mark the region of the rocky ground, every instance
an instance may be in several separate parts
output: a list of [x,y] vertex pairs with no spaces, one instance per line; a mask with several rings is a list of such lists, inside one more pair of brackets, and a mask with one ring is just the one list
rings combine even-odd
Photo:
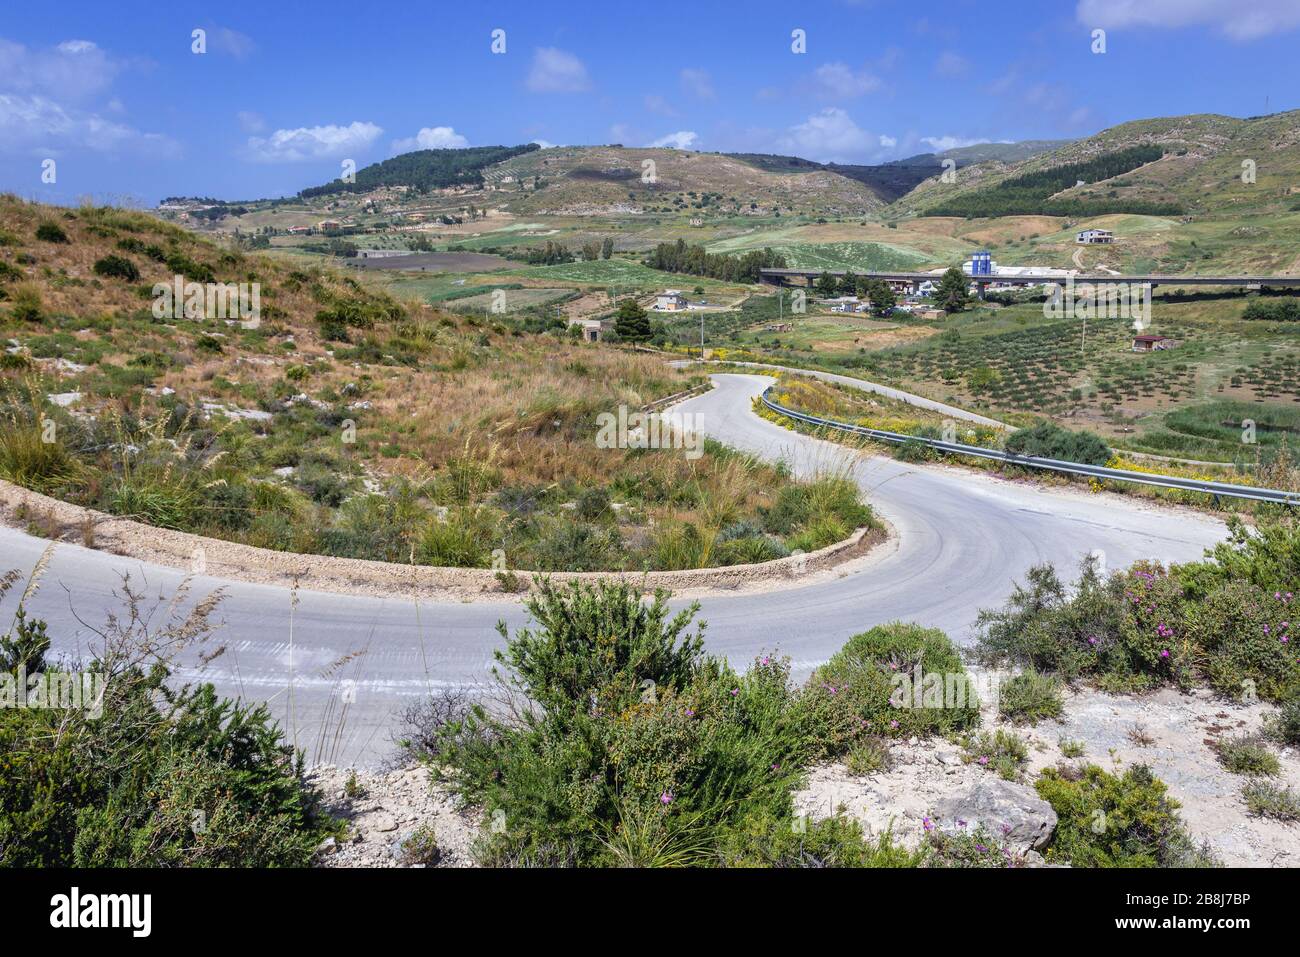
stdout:
[[[1036,842],[1019,840],[1020,833],[1036,834],[1051,813],[1031,786],[1040,770],[1060,763],[1093,764],[1119,771],[1138,763],[1148,764],[1182,806],[1180,813],[1195,841],[1206,841],[1226,866],[1300,866],[1300,827],[1249,815],[1240,793],[1246,778],[1223,769],[1211,745],[1216,739],[1259,731],[1270,706],[1228,703],[1201,690],[1187,694],[1168,689],[1141,696],[1111,695],[1085,689],[1067,695],[1063,719],[1015,729],[985,712],[983,729],[1011,728],[1030,745],[1023,783],[1004,783],[991,771],[963,761],[960,747],[941,738],[897,743],[890,747],[895,766],[887,772],[854,777],[842,763],[813,770],[806,787],[796,795],[796,810],[817,819],[842,808],[876,834],[891,828],[899,840],[914,847],[923,835],[924,817],[939,827],[951,826],[956,818],[971,821],[982,819],[995,831],[1005,822],[1017,829],[1010,842],[1030,850]],[[1300,755],[1293,749],[1276,749],[1283,769],[1274,782],[1300,790]],[[1069,759],[1061,753],[1063,740],[1083,745],[1083,756]]]
[[[1040,770],[1061,763],[1094,763],[1115,771],[1145,762],[1167,785],[1194,840],[1207,842],[1226,866],[1300,867],[1300,827],[1249,815],[1239,792],[1247,779],[1224,770],[1211,746],[1215,739],[1259,731],[1270,706],[1228,703],[1201,690],[1187,694],[1167,689],[1143,696],[1111,695],[1086,689],[1067,694],[1063,719],[1023,728],[1004,724],[986,710],[982,728],[1015,730],[1029,745],[1029,759],[1020,782],[1005,782],[992,771],[964,761],[959,745],[944,739],[900,741],[891,745],[892,769],[856,777],[840,762],[815,768],[795,798],[796,812],[817,819],[843,809],[876,835],[890,828],[898,841],[913,847],[922,839],[925,818],[938,828],[983,823],[1032,864],[1042,863],[1035,850],[1048,842],[1056,816],[1031,785]],[[427,770],[414,767],[388,771],[355,771],[334,767],[317,767],[312,773],[334,813],[349,821],[348,834],[323,846],[317,860],[324,867],[473,866],[470,848],[482,825],[478,815],[458,810],[453,796],[431,783]],[[1283,769],[1274,782],[1300,790],[1300,752],[1275,748]],[[425,825],[431,828],[439,852],[427,861],[404,851]],[[1063,741],[1082,746],[1083,755],[1067,759],[1062,752]]]
[[[370,771],[321,766],[311,770],[312,778],[324,793],[329,812],[348,821],[348,832],[340,839],[328,839],[317,854],[317,863],[324,867],[390,867],[413,866],[472,867],[470,848],[480,826],[474,814],[457,810],[455,799],[443,789],[432,786],[428,769],[414,766],[390,771]],[[436,853],[429,853],[430,844],[423,839],[431,828]]]

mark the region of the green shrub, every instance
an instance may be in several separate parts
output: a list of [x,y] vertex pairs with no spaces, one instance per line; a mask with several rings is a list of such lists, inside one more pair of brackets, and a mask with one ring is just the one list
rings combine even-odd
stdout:
[[1207,550],[1207,560],[1178,566],[1177,572],[1190,598],[1202,599],[1217,587],[1230,582],[1248,582],[1291,603],[1290,592],[1300,580],[1300,519],[1290,513],[1282,515],[1261,515],[1253,527],[1247,525],[1236,515],[1228,517],[1229,537]]
[[1020,866],[1021,862],[981,825],[973,830],[932,830],[927,833],[924,848],[925,866],[941,868],[1003,868]]
[[924,858],[923,854],[895,844],[890,833],[883,834],[873,841],[866,838],[859,823],[854,819],[838,815],[819,820],[796,821],[770,814],[756,813],[746,817],[723,832],[717,855],[719,864],[728,867],[761,868],[898,868],[919,866]]
[[1280,772],[1280,762],[1259,739],[1251,735],[1220,739],[1214,747],[1220,762],[1227,770],[1237,774],[1273,776]]
[[69,242],[69,238],[63,228],[56,223],[47,221],[39,224],[36,230],[36,238],[42,241],[56,243],[65,244]]
[[846,758],[846,766],[851,774],[863,776],[889,770],[894,764],[887,739],[875,736],[868,736],[853,746]]
[[792,552],[784,543],[772,536],[763,534],[751,537],[735,538],[720,542],[716,541],[713,555],[714,563],[723,566],[761,563],[787,557]]
[[1265,727],[1266,732],[1269,737],[1285,745],[1293,747],[1300,746],[1300,695],[1288,699],[1281,704],[1277,712],[1266,720]]
[[586,522],[572,521],[562,517],[540,522],[538,538],[527,545],[531,569],[541,571],[598,571],[621,565],[623,549],[620,537],[614,529]]
[[1202,670],[1211,687],[1223,694],[1235,697],[1261,697],[1268,700],[1281,700],[1300,694],[1300,666],[1290,632],[1291,603],[1280,593],[1276,596],[1247,581],[1231,581],[1216,587],[1200,601],[1188,603],[1185,628],[1188,639],[1199,649]]
[[1104,466],[1113,456],[1113,452],[1100,437],[1088,431],[1073,432],[1047,421],[1043,421],[1028,429],[1021,429],[1014,432],[1007,438],[1005,445],[1007,451],[1027,456],[1048,458],[1065,461]]
[[1242,795],[1249,812],[1257,816],[1269,818],[1287,823],[1300,822],[1300,797],[1290,786],[1281,786],[1258,779],[1252,779],[1243,786]]
[[1275,299],[1257,299],[1250,302],[1243,312],[1243,318],[1249,320],[1284,321],[1291,322],[1300,321],[1300,299],[1292,298],[1277,298]]
[[485,568],[491,566],[492,552],[501,540],[494,516],[489,508],[463,507],[450,510],[445,520],[432,519],[427,525],[416,546],[416,556],[419,563],[442,567]]
[[402,863],[409,866],[416,865],[428,866],[436,864],[441,856],[441,851],[436,838],[436,834],[432,826],[426,824],[419,827],[403,841],[400,850]]
[[139,270],[132,261],[124,257],[111,254],[96,261],[93,266],[93,271],[98,275],[108,278],[120,278],[129,282],[135,282],[139,280],[140,276]]
[[1072,759],[1083,757],[1086,752],[1086,748],[1083,742],[1076,740],[1061,738],[1059,741],[1059,745],[1063,758]]
[[[28,423],[15,419],[6,421],[0,419],[0,478],[39,492],[49,494],[76,482],[84,470],[61,441],[45,442],[48,435],[46,422]],[[57,437],[57,430],[52,434]]]
[[43,316],[43,304],[39,289],[35,286],[30,284],[23,284],[15,288],[11,296],[11,304],[12,316],[16,321],[34,323],[40,322]]
[[899,622],[878,626],[854,637],[811,677],[804,693],[804,708],[815,714],[827,755],[842,754],[865,736],[905,737],[947,733],[972,727],[979,721],[978,702],[973,686],[952,643],[942,631]]
[[1006,607],[998,611],[983,610],[977,620],[976,659],[988,664],[1011,663],[1071,680],[1088,676],[1111,690],[1136,690],[1165,682],[1187,687],[1202,679],[1223,693],[1237,695],[1253,691],[1273,700],[1300,691],[1300,669],[1288,649],[1285,593],[1272,596],[1253,585],[1237,581],[1215,586],[1203,600],[1190,600],[1184,585],[1183,567],[1170,572],[1156,564],[1140,563],[1103,581],[1088,560],[1076,585],[1068,592],[1049,565],[1030,569],[1027,586],[1017,585]]
[[601,487],[583,488],[579,493],[575,503],[575,514],[584,521],[605,521],[613,518],[613,511],[607,490]]
[[634,589],[623,583],[573,584],[561,588],[542,578],[526,605],[536,625],[511,633],[499,626],[507,647],[497,654],[501,692],[519,703],[509,719],[479,708],[446,724],[440,733],[440,772],[464,798],[504,818],[506,833],[491,836],[477,851],[481,863],[613,864],[629,862],[680,863],[712,858],[726,828],[756,812],[790,821],[790,793],[814,748],[788,681],[788,664],[765,657],[742,677],[720,660],[703,655],[701,634],[689,632],[694,606],[670,617],[665,592],[644,603]]
[[1059,718],[1063,711],[1063,700],[1058,678],[1027,670],[1000,683],[998,691],[999,715],[1016,723],[1036,724],[1040,720]]
[[968,763],[973,763],[993,771],[1005,780],[1014,781],[1018,779],[1028,760],[1028,747],[1022,738],[1001,728],[992,733],[982,731],[975,734],[967,735],[963,741],[964,760]]
[[1167,796],[1166,787],[1145,765],[1135,765],[1120,775],[1111,774],[1093,764],[1079,770],[1046,768],[1034,784],[1040,796],[1051,804],[1058,817],[1058,825],[1044,855],[1049,861],[1066,862],[1075,867],[1158,867],[1199,866],[1214,862],[1209,851],[1193,844],[1177,813],[1179,804]]
[[[105,676],[101,717],[81,709],[0,709],[0,859],[9,867],[49,867],[306,866],[318,844],[335,826],[320,811],[319,796],[304,780],[302,759],[284,740],[264,706],[251,707],[219,698],[210,685],[168,689],[168,664],[155,656],[163,648],[167,657],[202,639],[215,603],[204,599],[189,617],[154,629],[136,599],[128,598],[127,609],[105,627],[103,655],[89,666]],[[28,657],[29,673],[45,672],[44,659]]]

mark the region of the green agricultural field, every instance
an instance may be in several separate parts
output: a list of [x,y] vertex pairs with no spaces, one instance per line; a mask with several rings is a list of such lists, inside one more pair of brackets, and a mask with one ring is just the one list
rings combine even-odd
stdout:
[[772,242],[769,234],[753,234],[708,245],[709,252],[736,252],[752,249],[768,248],[784,256],[789,267],[801,269],[850,270],[857,272],[903,270],[918,269],[933,262],[929,256],[905,246],[870,242],[798,243]]
[[[516,289],[504,289],[504,307],[507,314],[527,309],[547,306],[561,302],[578,294],[574,290],[559,288],[520,288]],[[483,313],[490,311],[494,302],[493,290],[486,290],[473,295],[443,300],[446,307],[458,313],[466,313],[470,312]]]
[[1203,459],[1229,461],[1251,452],[1251,444],[1269,450],[1277,449],[1284,443],[1293,449],[1300,443],[1300,405],[1216,399],[1211,402],[1179,408],[1165,414],[1162,423],[1140,437],[1143,450],[1196,456]]

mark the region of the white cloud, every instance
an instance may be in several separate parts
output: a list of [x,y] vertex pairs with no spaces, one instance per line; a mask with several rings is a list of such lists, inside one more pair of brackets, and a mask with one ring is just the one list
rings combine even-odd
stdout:
[[991,142],[985,138],[966,138],[946,135],[939,137],[921,137],[920,141],[931,147],[934,152],[943,152],[954,149]]
[[935,73],[942,77],[958,77],[966,73],[969,67],[968,61],[960,55],[950,51],[944,51],[937,59],[935,65]]
[[542,149],[547,149],[554,148],[558,145],[543,139],[533,139],[531,142],[537,145]]
[[714,99],[715,93],[710,75],[706,70],[695,68],[685,68],[680,71],[680,81],[683,88],[689,93],[699,99]]
[[856,98],[877,91],[882,85],[882,81],[868,69],[856,69],[842,62],[829,62],[819,66],[810,74],[798,80],[790,87],[786,89],[771,87],[761,89],[758,95],[764,99],[778,99],[790,96],[826,101],[839,101]]
[[1154,27],[1176,28],[1197,25],[1217,26],[1226,35],[1243,41],[1292,30],[1300,26],[1300,4],[1293,0],[1251,0],[1248,4],[1237,0],[1079,0],[1076,12],[1079,23],[1096,28]]
[[590,88],[590,82],[585,65],[573,54],[555,48],[543,47],[535,50],[532,65],[526,83],[529,91],[545,93],[553,92],[564,93],[582,92]]
[[355,121],[347,126],[330,125],[277,130],[268,137],[250,137],[247,142],[247,150],[250,158],[258,162],[299,162],[342,157],[367,149],[383,132],[382,128],[372,123]]
[[669,147],[684,150],[695,149],[694,145],[698,139],[697,133],[690,131],[678,131],[656,139],[647,145],[652,148]]
[[882,133],[879,137],[879,143],[882,148],[891,149],[897,146],[898,140],[894,137],[892,137]]
[[0,38],[0,152],[58,156],[69,150],[85,149],[100,153],[129,153],[166,157],[180,155],[179,145],[166,135],[144,132],[118,120],[106,118],[99,110],[122,116],[126,111],[119,98],[111,97],[98,108],[91,103],[107,92],[116,77],[127,66],[87,39],[71,39],[46,49],[30,49],[21,44]]
[[877,140],[859,127],[843,109],[831,107],[809,117],[805,122],[792,127],[777,140],[781,149],[813,160],[843,162],[861,158],[877,148]]
[[102,92],[108,88],[124,65],[89,40],[68,40],[51,49],[31,50],[21,44],[0,38],[0,88],[7,91],[40,93],[59,101],[80,101]]
[[813,74],[813,85],[818,94],[838,99],[855,98],[874,91],[881,86],[880,79],[865,71],[856,71],[840,61],[820,65]]
[[440,126],[420,129],[415,137],[397,140],[392,144],[394,152],[408,152],[414,150],[466,148],[470,145],[468,139],[462,135],[456,133],[453,127]]
[[102,153],[130,153],[171,158],[180,155],[179,144],[166,135],[142,132],[124,124],[108,120],[97,114],[67,108],[44,96],[0,92],[0,151],[37,153],[56,156],[72,149],[84,149]]

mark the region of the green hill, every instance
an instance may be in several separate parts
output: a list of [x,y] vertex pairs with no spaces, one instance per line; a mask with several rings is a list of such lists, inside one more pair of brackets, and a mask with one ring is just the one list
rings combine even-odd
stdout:
[[321,186],[304,189],[298,194],[304,198],[345,192],[360,193],[387,186],[406,186],[420,191],[464,185],[482,185],[483,170],[512,157],[540,149],[536,143],[511,147],[495,146],[455,149],[437,149],[421,150],[403,154],[357,170],[353,184],[337,179]]
[[[962,171],[954,184],[930,177],[892,205],[890,213],[990,215],[1028,212],[1073,215],[1178,210],[1181,214],[1285,212],[1297,204],[1300,179],[1300,110],[1244,119],[1212,114],[1147,119],[1125,123],[1022,161],[982,160]],[[1036,209],[1002,203],[1009,193],[1019,191],[1027,177],[1041,185],[1068,167],[1077,167],[1078,179],[1066,185],[1063,175],[1054,192],[1040,196]],[[1110,160],[1145,146],[1152,159],[1118,173],[1107,168]],[[1243,163],[1254,163],[1255,182],[1243,182]]]

